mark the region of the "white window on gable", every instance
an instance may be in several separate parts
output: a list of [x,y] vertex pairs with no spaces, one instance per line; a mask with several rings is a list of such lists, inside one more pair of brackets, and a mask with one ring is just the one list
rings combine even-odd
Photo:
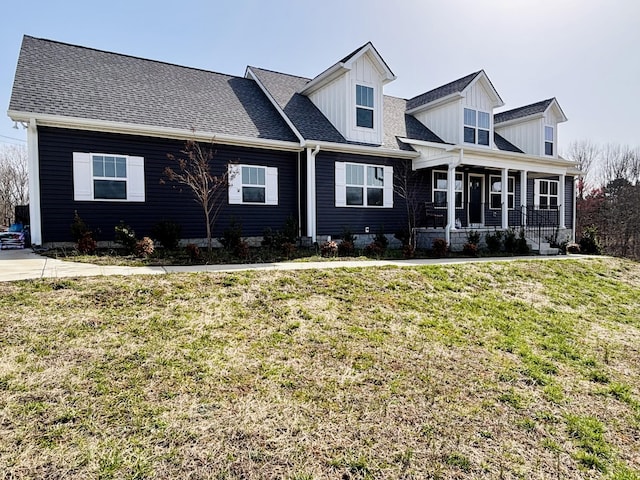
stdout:
[[552,156],[554,155],[554,128],[550,126],[545,126],[545,146],[544,144],[545,151],[545,155]]
[[[448,184],[447,177],[448,173],[445,171],[433,171],[432,200],[435,208],[446,208],[448,203],[447,198]],[[454,188],[455,198],[455,207],[459,209],[463,207],[463,173],[455,173],[455,184]]]
[[490,115],[488,112],[478,111],[472,109],[464,108],[464,142],[488,146],[490,143]]
[[278,205],[278,175],[277,168],[273,167],[250,165],[237,165],[233,164],[228,166],[229,200],[229,204],[247,204]]
[[357,84],[356,87],[356,127],[374,128],[374,88]]
[[[490,209],[502,209],[502,181],[501,176],[490,175]],[[507,195],[508,209],[513,209],[515,204],[515,177],[508,177],[508,186]]]
[[534,186],[534,204],[541,210],[557,210],[559,205],[559,182],[556,180],[536,179]]
[[335,203],[337,207],[351,206],[356,207],[374,207],[393,208],[393,167],[389,166],[360,164],[336,162],[335,167]]
[[116,201],[145,202],[144,165],[144,157],[110,154],[98,154],[73,152],[73,169],[74,201]]

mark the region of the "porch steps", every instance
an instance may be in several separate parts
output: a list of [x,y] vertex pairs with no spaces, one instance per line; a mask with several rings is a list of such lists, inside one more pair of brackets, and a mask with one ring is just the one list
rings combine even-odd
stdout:
[[550,246],[550,243],[546,242],[542,242],[539,244],[529,239],[528,240],[528,244],[532,252],[536,252],[540,255],[547,256],[559,255],[559,249]]

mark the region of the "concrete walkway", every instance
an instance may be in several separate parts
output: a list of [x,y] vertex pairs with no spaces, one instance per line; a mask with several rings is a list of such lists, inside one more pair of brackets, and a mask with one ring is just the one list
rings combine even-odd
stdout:
[[296,270],[342,268],[353,267],[409,266],[479,262],[486,262],[543,259],[563,259],[581,257],[577,255],[568,256],[538,257],[527,256],[519,257],[448,258],[440,259],[382,260],[303,262],[289,262],[250,264],[170,266],[131,267],[127,266],[106,266],[58,260],[36,254],[28,249],[17,249],[13,250],[0,250],[0,281],[10,281],[47,278],[82,277],[113,275],[150,275],[185,272],[227,272],[251,270]]

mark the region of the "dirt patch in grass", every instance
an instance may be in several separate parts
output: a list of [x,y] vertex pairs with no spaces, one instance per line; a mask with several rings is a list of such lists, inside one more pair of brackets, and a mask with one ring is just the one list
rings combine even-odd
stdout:
[[392,478],[636,478],[640,469],[640,391],[637,343],[640,333],[640,266],[631,262],[609,259],[390,268],[286,272],[254,272],[0,283],[0,478]]

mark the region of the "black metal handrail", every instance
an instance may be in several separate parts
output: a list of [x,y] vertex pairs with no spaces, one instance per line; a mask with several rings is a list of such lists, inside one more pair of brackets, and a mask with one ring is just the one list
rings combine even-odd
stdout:
[[521,225],[525,225],[525,236],[530,239],[537,242],[539,247],[542,242],[543,238],[551,243],[557,242],[557,237],[559,226],[560,207],[549,209],[540,209],[539,206],[523,206],[521,209]]

